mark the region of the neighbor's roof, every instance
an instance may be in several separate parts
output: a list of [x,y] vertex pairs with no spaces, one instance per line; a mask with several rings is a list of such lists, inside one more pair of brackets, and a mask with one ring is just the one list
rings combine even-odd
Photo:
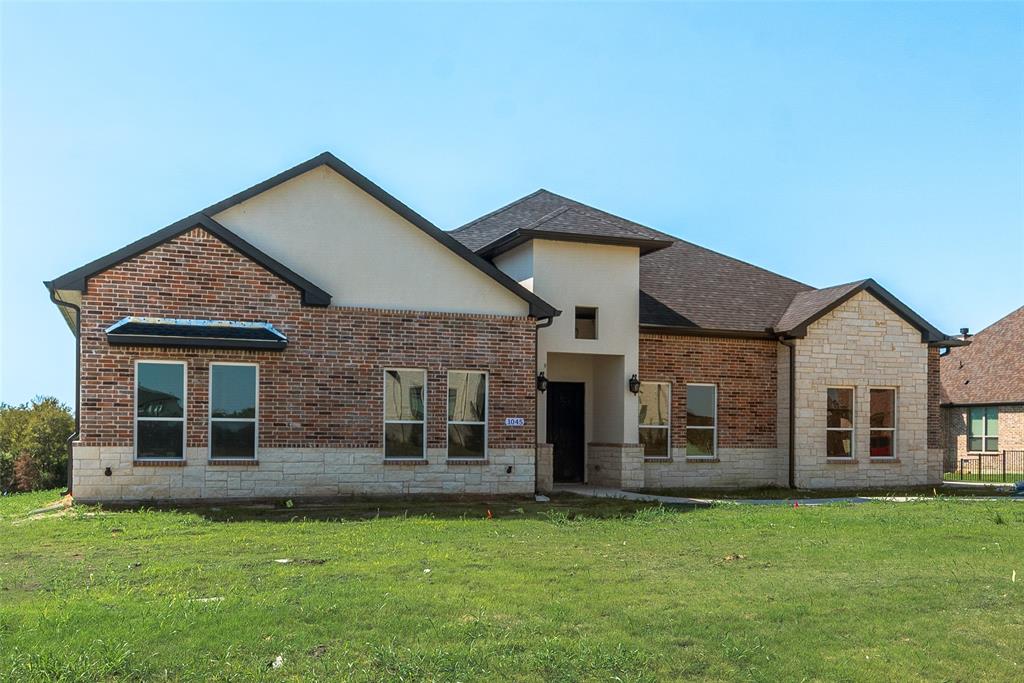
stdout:
[[430,237],[529,304],[531,316],[546,317],[558,315],[558,311],[490,263],[420,215],[328,151],[317,156],[211,206],[196,214],[152,234],[108,255],[45,283],[52,293],[64,290],[85,291],[89,278],[172,238],[193,227],[200,226],[303,291],[303,304],[326,306],[330,301],[330,295],[242,239],[212,218],[216,214],[320,166],[326,166],[342,176]]
[[953,349],[940,359],[940,374],[942,393],[941,402],[948,404],[991,404],[1024,403],[1024,305],[973,336],[970,346]]

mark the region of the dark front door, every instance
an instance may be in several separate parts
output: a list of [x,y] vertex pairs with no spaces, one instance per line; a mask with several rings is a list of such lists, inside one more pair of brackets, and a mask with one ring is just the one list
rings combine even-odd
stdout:
[[584,453],[585,447],[584,424],[584,384],[572,382],[549,382],[547,393],[547,432],[548,442],[553,444],[553,476],[555,482],[584,482]]

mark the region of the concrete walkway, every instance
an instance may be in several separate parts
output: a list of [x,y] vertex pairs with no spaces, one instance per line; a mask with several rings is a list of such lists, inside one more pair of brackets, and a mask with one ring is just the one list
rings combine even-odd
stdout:
[[[577,484],[557,484],[554,488],[555,492],[563,492],[587,497],[619,499],[646,502],[659,502],[665,505],[688,505],[706,507],[716,504],[771,505],[782,505],[791,506],[795,502],[802,506],[815,506],[838,503],[899,502],[907,502],[927,500],[931,497],[924,496],[902,496],[811,498],[755,499],[729,499],[697,498],[666,496],[625,491],[617,489]],[[986,497],[977,496],[964,499],[971,500],[1016,500],[1024,502],[1024,498],[1003,496],[995,497]]]

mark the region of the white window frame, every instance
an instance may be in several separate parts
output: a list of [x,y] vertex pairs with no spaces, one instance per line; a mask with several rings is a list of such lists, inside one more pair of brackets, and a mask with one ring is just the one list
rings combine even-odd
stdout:
[[[877,459],[894,459],[898,457],[897,442],[897,430],[899,425],[898,418],[899,412],[898,407],[899,395],[896,387],[888,386],[868,386],[868,409],[869,413],[868,426],[869,433],[868,450],[869,457]],[[889,428],[880,428],[872,426],[870,420],[871,398],[871,392],[876,390],[883,391],[891,391],[893,395],[893,412],[892,421],[893,427]],[[872,456],[870,440],[872,433],[878,431],[891,431],[892,454],[888,456]]]
[[[710,387],[714,390],[713,405],[714,409],[713,413],[713,426],[709,427],[705,426],[691,426],[687,418],[686,423],[686,429],[709,430],[713,430],[713,452],[709,455],[693,455],[685,454],[688,459],[718,459],[718,453],[717,435],[718,431],[718,406],[717,397],[718,393],[717,384],[713,383],[688,382],[685,387],[696,386]],[[688,448],[688,439],[685,439],[684,448]]]
[[[827,459],[833,459],[846,461],[855,459],[857,454],[856,440],[857,434],[857,407],[858,403],[856,387],[845,385],[830,385],[825,387],[826,391],[825,419],[826,431],[826,435],[825,454]],[[851,427],[828,427],[828,391],[832,389],[841,390],[849,390],[851,393]],[[828,455],[827,433],[831,431],[846,432],[850,432],[851,445],[849,456],[836,456]]]
[[[971,454],[999,454],[1001,450],[985,450],[989,439],[1000,439],[999,435],[988,436],[989,426],[988,410],[991,408],[996,408],[996,423],[998,424],[1000,412],[996,406],[969,406],[967,410],[967,452]],[[971,411],[976,409],[983,410],[983,433],[979,435],[973,435],[971,431]],[[970,442],[972,438],[980,438],[982,443],[982,450],[970,450]]]
[[[385,460],[425,460],[426,456],[428,440],[427,428],[428,408],[428,387],[429,377],[425,368],[411,368],[387,367],[382,370],[382,417],[383,421],[382,428],[382,452]],[[387,375],[388,371],[401,372],[417,372],[422,373],[423,379],[423,420],[388,420],[387,415]],[[420,424],[423,428],[423,449],[420,456],[388,456],[386,452],[386,429],[388,424]]]
[[[133,367],[134,372],[133,383],[133,460],[148,462],[154,461],[183,462],[187,460],[188,389],[188,362],[179,360],[135,359]],[[138,416],[139,364],[159,364],[180,365],[183,369],[183,392],[182,401],[183,415],[179,418],[156,418],[150,417],[142,418]],[[140,420],[149,421],[182,422],[182,458],[164,457],[140,457],[138,453],[138,424]]]
[[489,391],[490,387],[488,371],[467,369],[449,369],[446,376],[447,388],[450,392],[451,384],[451,373],[458,372],[484,375],[485,389],[485,408],[484,421],[452,421],[448,417],[447,391],[445,396],[446,428],[446,449],[448,448],[449,430],[450,425],[456,424],[477,425],[484,424],[484,450],[482,456],[460,456],[448,459],[461,460],[486,460],[489,455],[489,420],[490,400]]
[[[209,363],[208,372],[208,423],[207,446],[207,456],[209,460],[218,461],[229,461],[252,462],[258,461],[259,443],[259,410],[260,376],[258,363],[246,362],[225,362],[218,361]],[[213,416],[213,370],[214,366],[246,366],[255,368],[255,418],[217,418]],[[214,457],[212,449],[212,429],[214,421],[221,422],[253,422],[255,427],[254,444],[253,458],[235,457]]]
[[671,432],[672,420],[672,382],[659,380],[641,380],[641,384],[663,385],[668,387],[668,421],[666,425],[650,425],[638,424],[638,430],[649,429],[662,429],[667,430],[666,449],[666,453],[664,456],[658,455],[650,455],[644,454],[645,459],[670,460],[672,457],[672,436]]

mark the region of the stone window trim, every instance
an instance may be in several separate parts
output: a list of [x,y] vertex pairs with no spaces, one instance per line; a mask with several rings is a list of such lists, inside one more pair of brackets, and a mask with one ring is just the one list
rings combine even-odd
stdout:
[[[702,382],[687,382],[686,387],[688,392],[689,387],[710,387],[713,391],[713,417],[711,426],[691,426],[688,419],[684,421],[686,431],[693,429],[697,430],[712,431],[712,452],[707,455],[692,455],[688,453],[686,456],[687,460],[694,459],[701,461],[718,460],[718,442],[719,432],[718,405],[719,388],[716,383]],[[689,439],[687,437],[686,442],[686,447],[688,448]],[[689,406],[687,406],[687,414],[689,410]]]
[[[393,465],[398,464],[427,464],[427,456],[428,434],[427,435],[429,378],[426,368],[394,367],[385,367],[382,372],[381,410],[382,420],[382,451],[384,455],[383,460],[385,464]],[[420,373],[423,379],[421,400],[422,406],[422,416],[421,420],[387,419],[387,378],[389,372],[399,372]],[[387,456],[387,428],[389,424],[413,424],[422,426],[422,453],[418,456]]]
[[132,467],[184,467],[188,463],[183,459],[144,459],[133,459]]
[[[889,462],[898,461],[899,454],[897,448],[897,440],[899,412],[898,406],[899,396],[898,387],[894,386],[875,385],[868,387],[868,404],[870,413],[871,399],[872,392],[877,391],[892,391],[892,427],[875,427],[871,425],[870,416],[868,421],[869,439],[869,460],[880,462]],[[873,433],[890,431],[891,445],[891,455],[885,456],[875,456],[871,454],[871,449],[870,438]]]
[[[231,464],[250,465],[258,463],[259,443],[259,413],[260,375],[258,363],[252,362],[210,361],[208,368],[208,409],[207,440],[208,450],[211,454],[208,458],[208,464]],[[213,379],[215,366],[228,366],[251,367],[255,368],[255,416],[251,418],[222,418],[213,416]],[[255,432],[252,458],[242,457],[218,457],[212,456],[213,442],[213,425],[214,421],[239,422],[252,422]]]
[[452,420],[446,405],[446,437],[450,446],[451,425],[470,425],[483,426],[484,433],[483,452],[481,456],[460,456],[448,459],[447,462],[459,464],[463,461],[476,462],[487,461],[489,445],[488,440],[489,435],[490,387],[490,379],[489,372],[485,370],[456,368],[448,370],[446,374],[448,391],[451,387],[452,373],[479,374],[484,376],[484,415],[482,421],[468,421]]
[[668,407],[665,424],[661,425],[653,424],[638,424],[638,432],[645,429],[660,430],[665,430],[666,448],[666,455],[644,455],[645,462],[672,462],[672,420],[671,416],[672,412],[672,382],[668,380],[653,380],[642,380],[640,385],[661,385],[667,387],[668,391]]
[[[184,360],[151,358],[135,358],[133,365],[133,413],[132,420],[133,430],[132,435],[133,463],[143,463],[147,465],[160,466],[156,463],[169,463],[169,466],[174,466],[178,463],[184,464],[187,460],[188,412],[188,362]],[[181,458],[167,457],[139,457],[138,452],[139,439],[138,434],[139,419],[138,412],[139,368],[141,364],[153,364],[178,365],[182,367],[182,416],[178,418],[143,418],[144,421],[179,421],[182,426],[182,454]]]
[[[856,438],[857,434],[857,422],[856,418],[857,404],[857,395],[856,387],[852,385],[827,385],[825,388],[826,400],[826,424],[825,429],[827,438],[828,433],[833,431],[850,433],[850,456],[833,456],[827,455],[827,443],[826,446],[826,462],[831,463],[857,462]],[[831,390],[846,390],[850,391],[851,401],[850,412],[851,418],[850,423],[850,427],[829,427],[827,422],[828,408],[828,392]]]

